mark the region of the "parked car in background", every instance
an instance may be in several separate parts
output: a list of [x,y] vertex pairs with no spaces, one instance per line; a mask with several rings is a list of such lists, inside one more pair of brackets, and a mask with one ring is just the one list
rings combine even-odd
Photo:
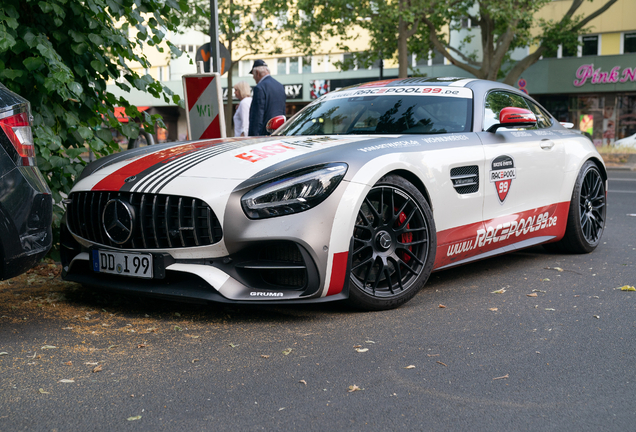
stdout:
[[607,174],[603,161],[589,138],[560,124],[534,100],[515,88],[496,82],[461,78],[408,78],[367,83],[328,93],[303,109],[268,137],[231,138],[155,145],[105,157],[87,166],[72,190],[60,234],[63,277],[86,285],[155,295],[233,303],[315,303],[345,299],[358,308],[372,310],[395,308],[411,299],[426,282],[431,272],[540,244],[566,252],[589,253],[598,246],[604,229]]
[[0,279],[6,279],[19,275],[32,267],[45,256],[52,244],[52,198],[51,193],[43,176],[37,167],[32,132],[32,119],[29,102],[0,83]]
[[633,135],[620,139],[614,142],[614,146],[618,146],[629,147],[636,149],[636,134],[633,134]]

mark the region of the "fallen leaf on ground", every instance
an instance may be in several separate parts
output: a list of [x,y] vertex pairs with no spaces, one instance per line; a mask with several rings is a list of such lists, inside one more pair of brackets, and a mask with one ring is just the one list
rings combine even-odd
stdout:
[[76,382],[72,379],[62,379],[57,382],[64,383],[72,383]]
[[370,349],[366,348],[356,348],[356,351],[359,353],[363,353],[368,351]]
[[96,373],[102,371],[103,368],[102,365],[99,365],[95,367],[92,371],[94,373]]
[[593,315],[594,318],[599,319],[600,319],[600,316],[596,315]]
[[200,360],[198,359],[194,359],[193,358],[192,363],[198,362]]
[[266,358],[266,359],[270,357],[269,355],[261,355],[262,358]]
[[58,347],[50,345],[46,345],[41,348],[42,349],[57,349]]
[[40,388],[39,391],[41,394],[51,394],[48,392],[44,391],[44,389]]
[[555,311],[555,309],[553,308],[545,308],[546,311]]
[[541,279],[542,282],[549,281],[551,280],[547,278],[544,279]]
[[229,343],[229,345],[230,347],[235,348],[239,346],[239,344]]
[[448,366],[444,363],[440,361],[437,361],[437,363],[446,367]]
[[509,374],[506,374],[506,375],[499,377],[493,378],[493,380],[505,379],[509,378]]
[[65,362],[65,365],[71,366],[72,365],[72,361],[67,361],[69,362]]
[[180,313],[176,312],[173,314],[178,317],[182,316],[181,315]]
[[537,289],[533,289],[532,292],[536,292],[547,293],[547,291]]
[[360,348],[363,346],[359,345],[354,345],[353,348]]
[[140,415],[136,416],[135,416],[127,418],[128,421],[132,421],[139,420],[143,417]]
[[498,311],[498,308],[489,308],[490,311]]
[[61,329],[65,330],[71,330],[74,328],[72,327],[65,327]]
[[145,344],[141,343],[143,344],[139,344],[138,343],[137,348],[145,348],[146,346],[146,344]]
[[290,348],[288,348],[284,350],[283,349],[282,354],[287,355],[289,355],[292,351],[294,349]]
[[434,357],[439,356],[439,354],[427,354],[428,357]]
[[632,286],[624,285],[626,286],[620,287],[621,291],[636,291],[636,287]]
[[368,343],[375,344],[375,342],[370,340],[366,340],[368,341],[365,341],[365,343]]
[[110,349],[118,347],[118,345],[112,345],[107,348],[108,349]]
[[349,386],[348,391],[348,392],[352,393],[351,392],[359,391],[362,389],[358,387],[358,386],[354,384],[354,385]]
[[7,355],[8,355],[8,352],[0,352],[0,356]]
[[152,332],[156,332],[157,330],[157,328],[155,327],[150,328],[146,329],[146,331]]
[[439,304],[438,307],[441,308],[446,308],[446,306],[442,304]]
[[96,362],[86,362],[85,365],[92,365],[94,366],[99,364]]
[[504,288],[497,290],[490,293],[498,294],[502,294],[506,292],[506,289]]
[[175,325],[174,328],[175,331],[182,331],[183,329],[179,326]]
[[304,380],[300,380],[299,383],[301,383],[305,385],[307,385],[307,382]]
[[525,294],[529,297],[538,297],[538,294],[533,292],[533,293],[529,294]]
[[195,335],[186,334],[186,337],[189,337],[195,339],[200,337],[201,336]]
[[406,369],[414,369],[415,367],[414,365],[410,365],[406,367],[403,368]]

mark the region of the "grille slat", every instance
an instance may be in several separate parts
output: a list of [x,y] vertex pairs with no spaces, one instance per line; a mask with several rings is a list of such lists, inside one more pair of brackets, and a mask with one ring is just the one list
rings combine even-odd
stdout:
[[479,189],[479,169],[477,165],[467,166],[452,168],[450,172],[451,180],[456,191],[460,194],[465,194],[477,192]]
[[[206,203],[196,198],[142,193],[132,193],[74,192],[68,197],[72,200],[68,208],[67,216],[69,229],[75,234],[92,242],[118,248],[151,249],[176,248],[211,245],[220,241],[222,237],[222,230],[216,215]],[[133,235],[124,244],[118,245],[108,238],[103,225],[103,211],[107,202],[115,198],[128,203],[134,216]]]

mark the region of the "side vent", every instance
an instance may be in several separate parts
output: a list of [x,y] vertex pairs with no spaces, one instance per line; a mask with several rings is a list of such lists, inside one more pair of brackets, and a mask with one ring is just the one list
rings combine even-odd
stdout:
[[470,165],[472,166],[467,166],[452,168],[450,172],[452,182],[455,189],[459,194],[467,194],[477,192],[479,189],[479,169],[477,165]]

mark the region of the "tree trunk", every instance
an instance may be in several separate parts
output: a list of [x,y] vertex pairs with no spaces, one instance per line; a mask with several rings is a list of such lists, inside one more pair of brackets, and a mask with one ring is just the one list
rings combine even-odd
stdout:
[[407,31],[406,24],[400,16],[398,27],[398,59],[399,69],[398,78],[407,78],[408,72],[409,61],[407,47]]

